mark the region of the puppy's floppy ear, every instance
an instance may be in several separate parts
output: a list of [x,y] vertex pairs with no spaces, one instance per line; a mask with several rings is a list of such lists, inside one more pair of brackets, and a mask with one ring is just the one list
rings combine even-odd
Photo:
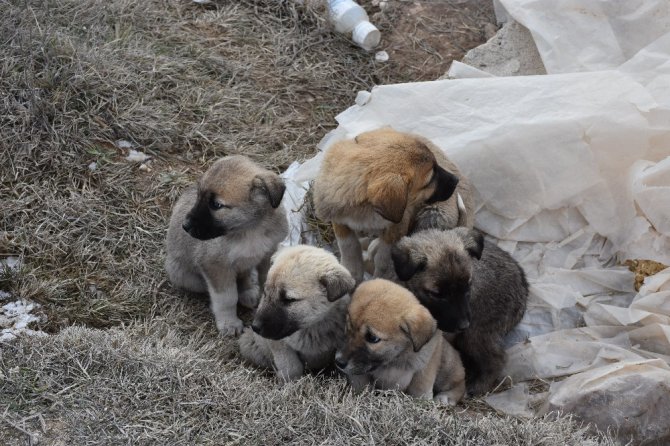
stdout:
[[400,223],[403,218],[408,198],[408,185],[400,175],[396,174],[390,174],[376,178],[369,183],[367,191],[368,199],[377,213],[385,219],[395,223]]
[[253,189],[260,190],[266,194],[272,207],[277,208],[280,204],[284,194],[286,187],[281,177],[273,173],[257,175],[253,181]]
[[347,270],[343,267],[339,267],[331,270],[322,275],[319,281],[325,287],[328,301],[332,302],[342,297],[346,294],[351,292],[356,286],[355,280]]
[[444,201],[448,199],[452,196],[456,189],[459,179],[457,176],[447,171],[436,163],[434,168],[436,184],[434,193],[427,201],[428,203],[432,203]]
[[400,280],[405,281],[410,280],[416,273],[421,271],[425,268],[427,261],[426,257],[412,248],[409,238],[403,237],[397,244],[392,246],[391,251],[391,256],[397,276]]
[[484,238],[483,234],[479,231],[475,229],[459,228],[461,227],[455,229],[463,241],[465,250],[470,254],[473,258],[480,259],[484,248]]
[[433,336],[437,329],[437,323],[428,310],[422,305],[417,305],[410,314],[405,317],[401,323],[400,328],[410,340],[412,344],[414,352],[418,352]]

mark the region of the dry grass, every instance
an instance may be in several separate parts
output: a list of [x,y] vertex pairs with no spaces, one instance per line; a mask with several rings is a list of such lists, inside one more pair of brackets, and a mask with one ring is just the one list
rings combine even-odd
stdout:
[[[334,116],[352,103],[357,91],[377,84],[412,80],[415,76],[391,62],[376,66],[374,59],[330,31],[313,7],[299,8],[289,0],[219,0],[207,8],[184,0],[0,0],[0,200],[0,256],[20,255],[23,267],[17,272],[0,272],[0,289],[42,304],[48,318],[38,328],[57,334],[44,339],[24,339],[0,348],[0,436],[5,444],[31,444],[30,435],[39,435],[41,444],[277,444],[281,442],[347,444],[582,444],[582,433],[568,422],[525,421],[445,411],[429,403],[416,403],[396,393],[353,396],[339,379],[310,378],[281,388],[269,377],[239,366],[235,342],[218,338],[205,299],[180,294],[165,281],[163,242],[170,208],[181,190],[217,156],[240,152],[279,172],[292,161],[313,155],[316,143],[334,124]],[[147,169],[125,160],[128,150],[116,143],[123,139],[152,157]]]
[[[372,57],[354,49],[343,39],[332,35],[313,10],[297,10],[292,3],[272,0],[223,2],[207,10],[184,1],[23,0],[0,3],[2,57],[0,71],[0,127],[3,135],[0,155],[3,213],[0,222],[0,253],[22,255],[25,267],[16,277],[3,280],[13,294],[44,303],[50,319],[45,328],[52,331],[76,322],[98,327],[115,325],[145,313],[162,278],[162,246],[168,212],[180,189],[216,156],[242,152],[267,166],[281,171],[290,161],[312,155],[316,143],[334,122],[333,116],[350,104],[357,90],[369,88],[376,82],[391,82],[389,65],[376,67]],[[125,160],[126,151],[114,143],[122,138],[153,157],[150,173]],[[95,172],[87,169],[90,162],[98,163]]]
[[624,264],[628,266],[629,270],[635,273],[635,280],[634,285],[636,291],[639,291],[646,277],[651,276],[669,267],[668,266],[658,262],[650,260],[634,259],[636,260],[626,260]]
[[21,444],[29,435],[40,438],[40,444],[91,445],[131,444],[190,445],[246,444],[250,445],[309,444],[347,445],[366,444],[518,445],[551,446],[611,444],[590,437],[565,419],[520,420],[485,414],[465,413],[462,408],[448,410],[427,402],[417,402],[397,392],[352,394],[341,378],[308,376],[296,383],[281,387],[270,377],[239,364],[229,343],[215,337],[205,328],[185,335],[170,321],[157,318],[151,322],[105,331],[74,327],[62,331],[57,335],[12,346],[0,353],[0,371],[4,376],[0,388],[0,410],[11,409],[0,421],[0,434],[10,444]]

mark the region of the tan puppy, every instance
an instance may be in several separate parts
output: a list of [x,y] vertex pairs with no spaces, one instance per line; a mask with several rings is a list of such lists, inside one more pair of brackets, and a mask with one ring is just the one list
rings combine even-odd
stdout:
[[258,302],[259,290],[251,280],[252,271],[257,268],[259,282],[262,287],[269,264],[269,259],[289,231],[284,210],[280,206],[285,189],[284,183],[278,175],[259,166],[246,157],[237,155],[225,157],[215,162],[205,173],[195,187],[188,189],[178,200],[173,210],[166,240],[167,250],[166,267],[171,283],[192,292],[208,292],[217,327],[223,335],[236,335],[242,332],[243,325],[236,312],[238,300],[244,305],[253,308]]
[[355,391],[371,384],[381,389],[397,389],[419,398],[432,399],[452,406],[462,399],[465,392],[465,373],[458,353],[445,339],[442,332],[437,330],[435,321],[428,310],[406,289],[387,280],[377,279],[362,283],[354,292],[348,312],[347,339],[345,346],[336,354],[336,366],[348,375]]
[[322,165],[313,186],[315,210],[320,219],[332,222],[343,264],[352,274],[358,283],[362,282],[364,268],[361,247],[355,230],[381,236],[374,256],[375,276],[396,279],[390,256],[390,247],[402,237],[413,231],[430,227],[446,229],[460,225],[472,227],[474,215],[470,186],[453,163],[448,160],[437,147],[425,139],[417,136],[398,132],[389,127],[361,134],[353,139],[339,142],[326,152]]
[[246,329],[239,341],[240,351],[243,357],[258,366],[275,369],[279,377],[285,381],[298,379],[303,373],[304,369],[319,370],[332,365],[336,349],[344,342],[344,328],[347,306],[350,300],[348,294],[355,287],[355,282],[348,271],[339,264],[335,256],[320,248],[301,245],[280,250],[274,257],[265,286],[265,292],[261,300],[252,325],[253,333]]

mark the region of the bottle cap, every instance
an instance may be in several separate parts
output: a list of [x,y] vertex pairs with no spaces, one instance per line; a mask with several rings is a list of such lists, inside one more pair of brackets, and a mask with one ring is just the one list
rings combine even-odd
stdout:
[[353,41],[364,49],[371,50],[379,44],[381,36],[380,31],[368,21],[362,21],[353,28],[352,37]]

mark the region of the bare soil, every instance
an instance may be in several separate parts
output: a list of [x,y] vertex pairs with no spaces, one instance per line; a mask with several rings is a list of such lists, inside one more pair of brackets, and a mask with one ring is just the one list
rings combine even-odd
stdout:
[[367,1],[368,11],[376,9],[380,12],[373,12],[372,19],[375,23],[380,24],[384,30],[381,46],[386,50],[394,64],[394,71],[415,81],[424,81],[435,80],[447,72],[453,60],[460,60],[468,50],[485,42],[497,30],[492,2],[479,0],[450,0],[438,1],[425,0],[421,1],[410,1],[388,2],[383,9],[373,6],[377,2]]

